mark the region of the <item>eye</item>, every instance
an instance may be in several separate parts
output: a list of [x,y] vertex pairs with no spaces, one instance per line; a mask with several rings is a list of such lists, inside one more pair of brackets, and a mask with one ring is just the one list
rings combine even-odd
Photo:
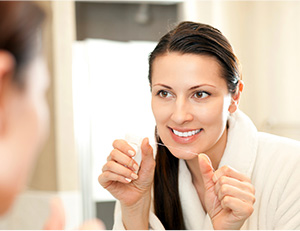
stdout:
[[169,94],[169,92],[164,90],[159,90],[161,91],[158,91],[157,95],[161,97],[162,98],[168,98],[172,96],[170,92]]
[[198,99],[202,99],[207,97],[210,96],[210,93],[203,91],[197,91],[196,94],[195,92],[193,96]]

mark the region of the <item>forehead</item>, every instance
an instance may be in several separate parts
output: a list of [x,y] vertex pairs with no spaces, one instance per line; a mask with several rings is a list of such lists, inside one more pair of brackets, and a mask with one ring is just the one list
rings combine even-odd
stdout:
[[186,82],[192,84],[195,82],[195,84],[207,83],[220,84],[227,84],[222,76],[222,68],[219,62],[215,57],[207,55],[189,54],[181,54],[176,52],[172,52],[161,56],[159,56],[154,60],[152,70],[152,84],[162,81],[173,83],[175,82],[180,83]]

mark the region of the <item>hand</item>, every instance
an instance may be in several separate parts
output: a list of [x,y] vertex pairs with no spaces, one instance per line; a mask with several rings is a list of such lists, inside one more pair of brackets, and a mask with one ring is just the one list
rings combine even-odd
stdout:
[[114,149],[110,154],[107,159],[107,163],[103,166],[102,170],[102,174],[98,178],[100,184],[106,189],[117,199],[124,205],[129,206],[134,205],[146,192],[150,192],[153,180],[154,173],[155,163],[153,156],[153,150],[149,143],[148,138],[145,138],[141,144],[142,156],[142,161],[139,170],[138,175],[134,172],[139,169],[136,161],[132,158],[135,154],[135,150],[124,140],[115,140],[113,144]]
[[[44,226],[44,230],[64,230],[65,226],[65,215],[64,208],[62,202],[59,198],[53,198],[50,203],[50,215],[47,220]],[[101,220],[95,218],[84,222],[84,223],[80,225],[81,226],[75,230],[105,230],[105,226]]]
[[51,200],[50,207],[50,215],[47,220],[44,226],[44,230],[63,230],[65,226],[65,215],[64,208],[62,204],[62,201],[58,198],[54,198]]
[[105,226],[101,220],[97,219],[92,219],[87,221],[86,221],[76,230],[105,230]]
[[[139,169],[135,160],[132,158],[135,154],[134,150],[125,140],[116,140],[113,144],[114,149],[107,158],[107,163],[103,166],[102,173],[98,179],[100,184],[111,193],[114,197],[120,201],[122,212],[122,219],[125,229],[131,229],[140,230],[148,228],[151,197],[151,189],[153,181],[155,165],[155,161],[153,157],[153,150],[149,143],[148,138],[145,138],[141,144],[142,160]],[[138,170],[138,175],[134,172]]]
[[246,220],[253,212],[253,205],[255,201],[255,191],[254,187],[251,183],[251,180],[246,176],[227,166],[224,166],[214,172],[211,162],[207,155],[202,154],[198,156],[198,160],[204,184],[205,190],[204,202],[207,212],[211,218],[214,229],[240,229]]

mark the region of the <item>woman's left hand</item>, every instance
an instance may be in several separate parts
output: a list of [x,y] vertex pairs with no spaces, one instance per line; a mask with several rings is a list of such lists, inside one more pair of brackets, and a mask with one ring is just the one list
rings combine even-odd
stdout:
[[207,212],[211,218],[214,229],[240,229],[246,220],[253,212],[253,205],[255,201],[255,191],[254,187],[251,183],[251,180],[246,176],[227,166],[223,166],[214,172],[210,159],[205,155],[201,154],[198,158],[200,168],[205,189],[204,201]]

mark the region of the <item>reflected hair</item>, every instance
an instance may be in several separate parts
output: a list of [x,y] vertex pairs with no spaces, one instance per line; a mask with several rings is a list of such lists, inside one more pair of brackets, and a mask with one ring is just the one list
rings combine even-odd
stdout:
[[[152,87],[152,81],[153,63],[157,57],[162,56],[168,53],[175,52],[182,54],[187,54],[206,55],[216,58],[221,67],[221,77],[226,81],[228,90],[232,95],[236,92],[239,80],[241,79],[241,75],[239,66],[239,62],[233,51],[232,47],[223,34],[217,29],[209,25],[189,21],[182,22],[162,37],[155,48],[150,54],[149,59],[149,68],[148,79]],[[178,182],[179,162],[178,158],[174,157],[166,147],[158,145],[157,148],[155,173],[154,176],[154,208],[156,214],[166,229],[170,229],[174,230],[181,229],[186,229],[179,195]],[[163,143],[157,132],[157,129],[155,129],[156,142]]]
[[21,75],[22,70],[32,59],[36,54],[38,50],[40,44],[38,42],[38,36],[43,20],[44,22],[45,15],[44,11],[39,7],[35,3],[26,1],[0,1],[0,50],[4,50],[12,54],[15,60],[15,73],[13,77],[13,81],[22,87],[24,83],[24,75]]

